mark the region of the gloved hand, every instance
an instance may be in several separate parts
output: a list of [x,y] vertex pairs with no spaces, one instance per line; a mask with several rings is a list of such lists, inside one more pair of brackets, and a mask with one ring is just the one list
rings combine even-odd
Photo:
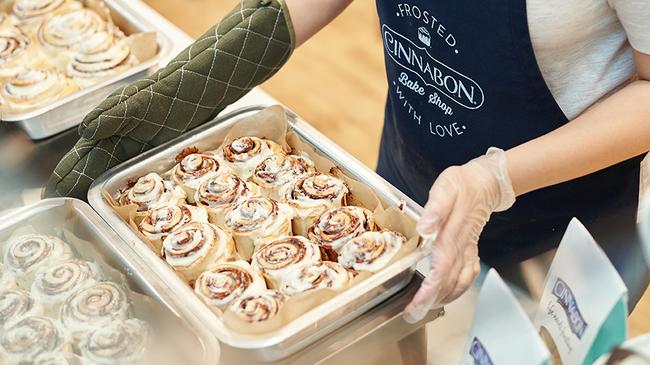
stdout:
[[480,235],[492,212],[504,211],[515,203],[515,195],[507,168],[507,159],[504,151],[496,148],[490,148],[487,153],[461,166],[452,166],[443,171],[433,184],[423,213],[417,225],[418,232],[430,247],[430,271],[416,294],[405,310],[405,319],[412,323],[421,320],[433,305],[441,305],[451,302],[468,289],[480,271],[477,243]]

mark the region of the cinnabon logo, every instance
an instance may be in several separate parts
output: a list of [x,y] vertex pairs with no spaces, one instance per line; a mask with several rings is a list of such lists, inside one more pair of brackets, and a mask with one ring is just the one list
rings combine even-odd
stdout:
[[489,355],[484,347],[478,338],[474,337],[470,346],[469,352],[470,356],[474,359],[474,363],[477,365],[494,365]]
[[576,335],[577,339],[581,339],[588,326],[579,309],[576,299],[569,286],[561,278],[557,278],[552,291],[553,295],[557,298],[558,302],[564,310],[567,316],[571,330]]
[[[405,69],[410,71],[419,77],[426,86],[430,87],[443,94],[458,104],[468,109],[479,109],[484,103],[484,94],[482,89],[475,81],[435,59],[426,48],[417,45],[407,38],[396,32],[384,24],[382,30],[386,51],[392,60]],[[426,44],[426,35],[422,35],[422,42]]]

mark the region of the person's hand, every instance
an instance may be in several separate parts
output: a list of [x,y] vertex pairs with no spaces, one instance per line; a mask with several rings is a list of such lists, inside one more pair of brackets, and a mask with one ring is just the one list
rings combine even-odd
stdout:
[[432,306],[446,304],[457,298],[470,287],[480,270],[477,244],[480,235],[492,212],[504,211],[514,204],[515,196],[508,173],[505,151],[495,148],[490,148],[485,155],[477,158],[461,166],[452,166],[443,171],[433,184],[423,213],[417,225],[417,230],[431,250],[430,260],[430,273],[424,280],[420,288],[405,310],[404,316],[407,321],[412,323],[421,320]]

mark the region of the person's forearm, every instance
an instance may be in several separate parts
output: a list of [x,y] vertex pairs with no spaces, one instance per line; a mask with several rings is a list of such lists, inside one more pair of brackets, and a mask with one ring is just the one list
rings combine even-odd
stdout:
[[284,0],[289,10],[293,25],[295,36],[296,47],[303,43],[339,15],[353,0]]
[[511,149],[507,151],[508,169],[515,193],[519,195],[592,173],[650,150],[650,81],[637,81],[625,87],[585,112],[572,121],[552,132]]

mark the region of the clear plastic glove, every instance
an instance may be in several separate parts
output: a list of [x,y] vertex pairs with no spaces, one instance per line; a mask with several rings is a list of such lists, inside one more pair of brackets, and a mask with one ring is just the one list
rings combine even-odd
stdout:
[[469,288],[480,271],[477,243],[480,235],[492,212],[504,211],[515,203],[515,194],[509,177],[505,152],[496,148],[490,148],[487,153],[461,166],[452,166],[443,171],[433,184],[423,213],[417,225],[417,230],[431,250],[429,275],[425,278],[420,288],[405,310],[404,318],[411,323],[421,320],[432,306],[446,304],[457,298]]

